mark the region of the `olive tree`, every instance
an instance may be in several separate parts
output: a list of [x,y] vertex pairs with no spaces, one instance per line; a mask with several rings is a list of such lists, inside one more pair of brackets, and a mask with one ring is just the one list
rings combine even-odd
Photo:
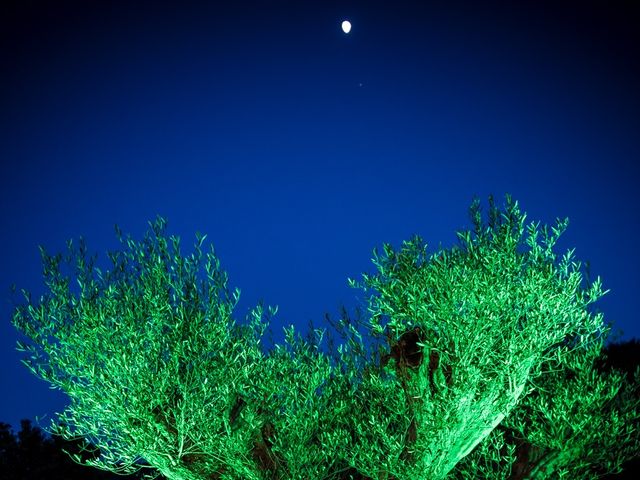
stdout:
[[[28,339],[19,345],[32,372],[66,393],[71,401],[51,430],[67,439],[84,437],[99,449],[85,464],[123,474],[143,470],[175,480],[270,479],[328,480],[358,478],[397,480],[439,479],[468,472],[470,465],[504,478],[493,464],[516,454],[514,445],[503,448],[504,425],[529,435],[552,435],[529,427],[540,422],[538,406],[547,388],[560,399],[573,394],[549,372],[551,364],[569,370],[575,349],[593,350],[588,341],[605,331],[602,315],[590,313],[589,306],[603,294],[599,279],[586,286],[571,252],[558,259],[552,248],[568,223],[560,220],[551,230],[536,223],[526,224],[517,204],[508,197],[503,212],[490,202],[488,223],[483,222],[478,200],[470,207],[474,230],[459,232],[460,246],[430,254],[419,236],[405,242],[398,251],[386,243],[381,254],[374,249],[376,272],[350,284],[366,292],[366,320],[358,322],[372,338],[385,339],[373,357],[356,326],[343,318],[337,327],[348,341],[328,356],[319,350],[325,330],[313,329],[304,340],[291,328],[285,328],[285,343],[264,354],[259,344],[276,309],[259,305],[249,312],[246,324],[238,325],[233,316],[241,292],[228,288],[228,278],[212,248],[203,254],[204,236],[197,235],[193,253],[182,255],[179,238],[165,236],[166,221],[158,217],[141,242],[117,233],[123,249],[109,254],[113,266],[104,273],[87,254],[86,244],[69,242],[67,256],[48,254],[41,248],[47,293],[35,301],[24,291],[26,303],[16,309],[12,322]],[[566,455],[543,471],[567,467]],[[595,402],[593,412],[607,405]],[[629,447],[632,438],[619,439]]]
[[[286,467],[292,478],[320,478],[323,474],[320,458],[332,458],[334,445],[308,445],[325,417],[331,417],[331,410],[315,392],[329,372],[327,359],[320,356],[310,343],[295,338],[293,328],[287,330],[288,350],[280,346],[266,359],[258,345],[267,325],[263,318],[275,314],[276,309],[259,306],[250,312],[248,325],[236,325],[231,315],[241,293],[237,289],[231,292],[213,248],[205,255],[201,248],[205,238],[198,235],[193,254],[181,255],[179,238],[164,236],[165,221],[159,217],[141,243],[119,235],[124,250],[109,254],[114,266],[105,273],[95,266],[95,257],[88,258],[84,241],[77,246],[69,242],[69,256],[42,254],[47,294],[34,303],[26,291],[27,304],[16,309],[12,323],[31,340],[18,346],[29,355],[23,360],[33,373],[67,394],[71,402],[50,429],[67,439],[85,437],[100,449],[86,464],[123,474],[147,468],[172,480],[194,480],[216,478],[262,479],[266,472],[281,471]],[[283,444],[281,456],[273,452]]]
[[[573,366],[571,355],[576,349],[594,350],[585,342],[607,330],[602,314],[589,312],[589,306],[604,294],[599,277],[587,286],[571,250],[558,259],[553,248],[569,221],[560,219],[552,229],[534,222],[526,225],[517,203],[508,198],[503,212],[490,201],[488,224],[482,221],[479,201],[470,208],[475,230],[459,232],[460,246],[428,255],[426,245],[418,236],[404,243],[398,251],[385,244],[383,254],[373,253],[377,274],[364,276],[361,283],[351,282],[369,292],[370,330],[377,335],[386,334],[397,350],[388,353],[395,361],[366,372],[354,397],[362,416],[354,415],[348,419],[359,436],[378,440],[354,445],[353,465],[374,479],[384,458],[386,468],[398,479],[444,479],[461,460],[480,445],[526,398],[528,402],[541,401],[543,388],[552,386],[545,401],[568,402],[576,391],[548,373],[549,365]],[[609,383],[590,383],[598,389],[596,402],[584,408],[603,407],[609,395],[607,389],[615,391],[619,382],[615,378]],[[577,425],[584,421],[582,412],[574,411],[563,403],[556,413],[566,415]],[[587,369],[578,369],[586,382],[592,380]],[[403,433],[401,437],[386,434],[389,430]],[[386,413],[371,423],[383,407]],[[379,398],[383,399],[384,407],[373,404]],[[572,339],[573,348],[566,348],[567,340]]]

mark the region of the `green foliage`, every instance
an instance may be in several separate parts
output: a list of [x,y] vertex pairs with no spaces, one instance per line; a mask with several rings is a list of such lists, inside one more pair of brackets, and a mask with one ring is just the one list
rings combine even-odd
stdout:
[[550,231],[544,226],[540,244],[538,224],[525,225],[517,204],[508,197],[504,214],[491,204],[488,227],[483,227],[478,201],[470,209],[476,230],[459,233],[460,247],[427,255],[426,246],[418,236],[404,243],[398,252],[386,243],[383,256],[374,251],[374,261],[379,273],[365,276],[361,284],[351,283],[373,293],[368,297],[372,331],[379,333],[389,331],[394,341],[411,328],[419,327],[424,335],[420,344],[425,356],[437,357],[437,365],[430,365],[425,361],[417,371],[411,373],[407,388],[412,397],[421,399],[420,407],[414,409],[417,431],[416,450],[419,454],[413,472],[435,480],[443,478],[501,423],[533,386],[530,381],[539,376],[546,361],[563,359],[567,352],[557,347],[570,336],[589,336],[603,329],[602,315],[591,315],[586,307],[603,295],[599,279],[586,289],[581,288],[582,276],[569,251],[559,262],[552,249],[568,223],[560,220]]
[[[547,364],[548,370],[532,382],[534,387],[499,427],[490,434],[489,441],[499,447],[491,452],[478,448],[457,465],[452,478],[461,479],[477,478],[477,464],[492,462],[485,478],[535,479],[558,478],[597,479],[609,473],[620,473],[623,462],[637,457],[640,450],[640,397],[636,394],[640,382],[640,369],[636,369],[634,384],[626,382],[623,373],[611,368],[598,372],[596,359],[602,354],[602,336],[573,346],[563,365],[553,362]],[[512,452],[510,461],[495,461],[507,449]]]
[[[241,292],[227,290],[227,279],[212,248],[206,255],[200,250],[205,237],[197,237],[194,254],[181,256],[179,238],[164,236],[165,220],[157,219],[141,243],[118,235],[125,249],[109,255],[114,266],[107,274],[94,267],[94,258],[87,258],[84,241],[77,248],[69,241],[69,253],[64,263],[61,255],[51,256],[42,249],[45,283],[50,293],[35,306],[31,302],[17,309],[12,321],[32,342],[18,347],[29,355],[24,361],[32,372],[68,394],[71,404],[60,417],[61,425],[52,425],[53,431],[67,438],[86,437],[100,447],[101,455],[86,464],[120,473],[132,473],[147,463],[171,479],[197,479],[228,468],[244,478],[263,478],[250,452],[254,438],[260,435],[266,419],[278,414],[277,428],[281,426],[294,437],[313,430],[317,407],[309,402],[327,372],[326,362],[312,352],[298,351],[296,363],[281,348],[272,358],[264,359],[258,344],[266,326],[261,305],[251,312],[250,328],[238,329],[231,316]],[[74,293],[71,279],[63,274],[63,266],[73,269],[79,292]],[[290,442],[298,450],[305,445],[296,439]],[[286,339],[293,343],[292,329]],[[198,278],[203,271],[207,279]]]
[[[265,356],[258,345],[275,310],[258,306],[248,314],[248,325],[236,325],[232,315],[241,292],[230,292],[214,250],[202,253],[205,237],[197,236],[193,254],[182,257],[179,239],[164,236],[165,221],[158,217],[141,243],[118,234],[124,250],[109,254],[114,267],[105,273],[96,268],[82,241],[77,247],[70,241],[68,257],[50,256],[42,249],[45,283],[50,292],[34,304],[26,293],[27,304],[16,310],[12,323],[31,340],[18,347],[29,355],[24,361],[32,372],[68,394],[71,402],[54,430],[67,438],[84,437],[100,448],[100,455],[85,463],[122,474],[148,468],[173,480],[235,479],[323,479],[361,478],[405,480],[456,478],[509,478],[518,453],[516,437],[535,444],[545,456],[531,478],[550,478],[559,472],[584,472],[589,461],[613,469],[639,445],[632,426],[637,420],[637,409],[620,374],[598,375],[592,367],[608,331],[601,314],[591,314],[589,306],[604,294],[599,279],[586,285],[572,251],[558,259],[552,249],[567,225],[566,219],[550,229],[526,223],[516,203],[508,198],[503,212],[490,201],[488,225],[483,224],[478,200],[470,209],[474,230],[459,232],[460,246],[430,254],[419,236],[404,243],[398,252],[385,243],[382,255],[374,249],[376,272],[350,284],[368,293],[366,330],[374,337],[386,336],[388,344],[379,350],[378,362],[365,363],[362,336],[345,315],[338,326],[346,340],[333,359],[318,351],[324,332],[316,329],[306,342],[290,328],[285,330],[286,343]],[[617,443],[607,459],[596,450]],[[602,434],[604,424],[616,426],[609,434]],[[590,391],[580,402],[578,391]],[[64,266],[71,268],[71,276],[63,275]],[[564,381],[571,371],[573,383]]]
[[[596,369],[596,362],[603,345],[602,338],[594,338],[571,347],[563,363],[551,362],[546,373],[533,381],[534,391],[524,399],[505,424],[525,437],[529,443],[536,446],[538,458],[529,478],[548,478],[552,474],[562,475],[566,478],[598,478],[602,473],[619,472],[623,461],[631,458],[640,451],[640,399],[634,393],[632,385],[626,382],[622,373],[616,370],[600,372]],[[635,385],[640,384],[640,369],[636,373]],[[599,467],[596,472],[593,468],[594,464]]]

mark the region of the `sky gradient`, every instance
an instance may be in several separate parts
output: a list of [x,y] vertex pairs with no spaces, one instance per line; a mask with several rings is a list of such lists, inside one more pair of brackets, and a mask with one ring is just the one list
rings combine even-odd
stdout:
[[[396,246],[417,232],[435,249],[455,244],[455,231],[470,227],[467,211],[473,197],[512,195],[531,219],[551,224],[558,217],[571,219],[558,251],[572,247],[611,292],[598,302],[607,320],[624,332],[624,340],[640,336],[634,305],[640,288],[638,188],[640,151],[640,16],[632,1],[418,2],[195,2],[64,1],[12,1],[0,7],[0,229],[0,340],[1,379],[0,420],[18,426],[20,419],[48,415],[63,408],[66,398],[32,375],[19,362],[9,289],[12,284],[42,294],[39,244],[51,252],[63,251],[66,240],[84,235],[90,251],[100,254],[118,247],[113,224],[140,239],[156,214],[168,218],[168,233],[179,235],[187,248],[197,231],[208,234],[234,287],[242,290],[238,321],[260,300],[280,308],[272,326],[276,343],[283,341],[282,327],[291,324],[306,334],[308,321],[325,328],[324,314],[337,315],[341,304],[353,308],[362,294],[347,287],[347,280],[372,270],[372,249],[386,241]],[[345,36],[339,24],[350,19],[353,30]]]

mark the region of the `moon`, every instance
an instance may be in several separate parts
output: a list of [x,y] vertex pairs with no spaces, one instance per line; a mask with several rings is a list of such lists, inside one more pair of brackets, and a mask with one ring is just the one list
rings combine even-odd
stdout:
[[341,25],[342,29],[345,34],[347,34],[350,32],[351,28],[351,24],[348,20],[344,20]]

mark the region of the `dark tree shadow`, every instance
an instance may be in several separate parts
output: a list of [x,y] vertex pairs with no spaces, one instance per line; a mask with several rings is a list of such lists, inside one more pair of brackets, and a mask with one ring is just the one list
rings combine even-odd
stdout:
[[133,479],[138,480],[142,478],[141,474],[125,476],[107,472],[75,463],[63,450],[80,455],[84,460],[97,450],[83,441],[68,441],[56,436],[50,437],[37,427],[33,426],[30,420],[21,420],[21,430],[15,435],[9,424],[0,422],[0,479],[5,480],[116,480]]

